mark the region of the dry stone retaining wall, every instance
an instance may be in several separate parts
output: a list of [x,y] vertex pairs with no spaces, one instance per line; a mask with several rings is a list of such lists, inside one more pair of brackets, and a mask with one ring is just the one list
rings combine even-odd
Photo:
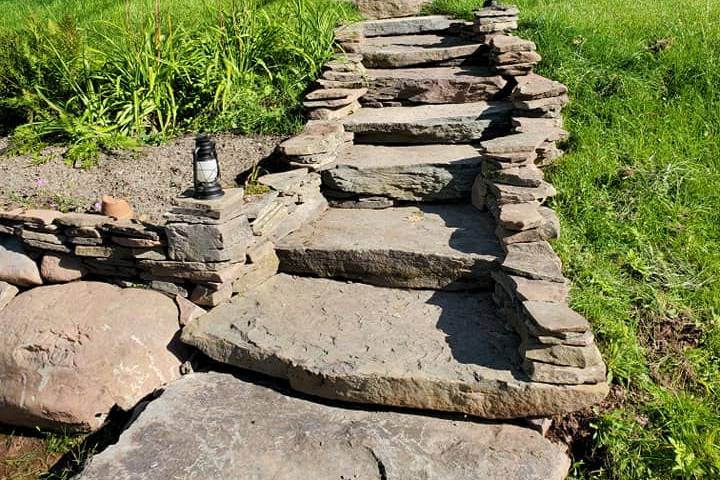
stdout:
[[[189,196],[181,196],[166,215],[166,224],[158,225],[132,220],[119,220],[99,214],[65,213],[49,210],[20,209],[0,212],[0,280],[23,287],[37,286],[46,283],[63,283],[91,277],[112,281],[125,286],[142,285],[174,295],[186,297],[198,305],[212,307],[226,301],[235,293],[245,291],[277,273],[278,262],[273,243],[324,211],[328,204],[319,191],[320,176],[305,169],[296,169],[286,173],[272,174],[260,178],[259,183],[267,186],[268,192],[258,195],[246,195],[242,188],[228,189],[223,197],[216,201],[198,201]],[[9,289],[3,288],[0,296],[7,296]]]

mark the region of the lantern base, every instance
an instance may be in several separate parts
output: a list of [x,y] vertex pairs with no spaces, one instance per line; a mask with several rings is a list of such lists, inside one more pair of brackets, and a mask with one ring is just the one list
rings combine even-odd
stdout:
[[224,196],[225,192],[219,186],[215,189],[201,190],[194,190],[192,195],[194,199],[203,200],[211,200],[218,199]]

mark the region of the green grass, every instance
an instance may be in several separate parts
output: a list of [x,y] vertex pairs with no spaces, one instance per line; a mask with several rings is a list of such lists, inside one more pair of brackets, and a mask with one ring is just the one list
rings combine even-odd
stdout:
[[[559,212],[564,230],[561,239],[553,244],[565,263],[565,272],[574,282],[572,305],[591,319],[614,383],[622,387],[612,406],[598,412],[591,422],[595,431],[594,450],[576,466],[577,477],[625,479],[720,478],[720,2],[713,0],[640,0],[633,2],[618,0],[517,0],[521,10],[521,36],[535,40],[544,59],[538,71],[569,86],[573,102],[565,111],[566,123],[572,134],[567,154],[547,175],[560,192],[552,206]],[[479,3],[460,0],[435,0],[434,9],[467,17]]]
[[358,17],[356,11],[348,3],[329,0],[149,0],[35,1],[1,0],[4,11],[11,12],[0,25],[0,129],[14,131],[12,144],[18,153],[30,153],[48,142],[69,143],[68,162],[78,164],[96,158],[99,150],[127,147],[138,142],[155,142],[185,131],[233,131],[241,133],[284,133],[294,131],[301,123],[300,97],[332,53],[333,31],[338,24]]
[[[544,58],[539,72],[568,85],[574,102],[566,110],[567,128],[572,132],[567,155],[547,173],[561,194],[552,203],[562,218],[563,236],[554,245],[564,261],[566,274],[574,281],[573,306],[591,319],[616,389],[610,404],[588,419],[594,435],[592,448],[576,459],[576,477],[616,479],[720,479],[720,137],[720,3],[715,0],[635,0],[517,0],[522,10],[520,35],[535,40]],[[273,14],[253,26],[243,20],[236,29],[207,34],[222,25],[212,2],[188,0],[163,1],[162,6],[176,15],[173,45],[178,53],[162,52],[162,62],[153,62],[155,25],[143,23],[153,4],[134,1],[129,17],[143,43],[138,49],[148,68],[117,75],[134,62],[104,41],[103,33],[119,38],[103,21],[123,25],[125,13],[122,1],[56,1],[0,0],[5,15],[0,34],[11,35],[28,27],[22,6],[42,6],[36,25],[46,26],[48,16],[60,21],[68,11],[84,41],[99,42],[101,52],[89,54],[91,71],[122,79],[124,88],[149,88],[145,73],[155,68],[183,101],[165,134],[195,128],[247,131],[288,131],[299,122],[298,97],[329,52],[329,24],[355,15],[339,3],[304,0],[301,5],[330,13],[323,25],[290,15],[296,2],[276,1],[256,7]],[[159,133],[168,116],[152,112],[174,110],[163,106],[168,96],[152,93],[145,98],[154,109],[138,121],[128,121],[123,132],[132,137],[150,139]],[[110,107],[110,114],[82,117],[83,111],[100,112],[90,97],[88,110],[69,104],[79,121],[67,120],[59,137],[74,142],[123,110]],[[232,76],[222,76],[230,45],[242,38],[264,38],[243,59],[230,59]],[[479,1],[436,0],[433,9],[468,17]],[[57,115],[44,119],[47,103],[31,91],[27,102],[38,102],[38,111],[23,106],[32,121],[57,121]],[[7,42],[0,43],[0,78],[7,67]],[[216,61],[204,76],[203,61],[193,55],[197,50]],[[135,99],[114,95],[119,105],[134,105]],[[73,45],[73,28],[65,27],[72,34],[55,40]],[[49,80],[72,92],[72,87],[51,76]],[[171,34],[165,19],[163,34]],[[263,60],[247,64],[248,57]]]

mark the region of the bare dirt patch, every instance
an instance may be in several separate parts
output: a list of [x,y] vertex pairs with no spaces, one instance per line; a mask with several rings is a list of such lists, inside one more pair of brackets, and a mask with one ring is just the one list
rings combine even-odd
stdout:
[[44,439],[38,436],[20,435],[3,428],[0,432],[0,480],[34,480],[38,478],[55,464],[62,454],[49,452]]
[[595,438],[596,429],[592,425],[601,413],[623,408],[628,401],[628,391],[617,385],[612,385],[608,396],[599,405],[581,410],[567,415],[553,417],[552,427],[548,433],[548,438],[557,443],[566,445],[569,453],[574,461],[582,461],[587,469],[591,471],[602,468],[605,452],[597,448]]
[[[0,208],[23,206],[28,207],[47,207],[70,211],[85,211],[92,210],[103,194],[127,199],[133,207],[137,215],[146,215],[149,221],[158,221],[176,196],[192,184],[191,154],[195,137],[185,136],[173,140],[162,146],[146,146],[136,151],[126,151],[100,155],[100,166],[89,169],[75,169],[67,166],[63,159],[64,147],[48,147],[37,157],[3,155],[0,159]],[[225,187],[235,185],[238,177],[262,160],[270,156],[282,138],[274,136],[251,136],[217,135],[216,139]],[[0,154],[7,149],[7,138],[1,138],[0,143]]]

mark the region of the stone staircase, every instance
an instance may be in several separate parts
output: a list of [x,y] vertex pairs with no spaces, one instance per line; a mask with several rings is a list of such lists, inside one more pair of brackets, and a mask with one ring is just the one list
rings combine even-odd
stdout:
[[[366,106],[340,120],[355,141],[338,152],[333,164],[320,167],[324,193],[334,207],[276,245],[282,274],[239,301],[219,308],[185,330],[182,338],[219,361],[287,379],[296,390],[328,398],[383,405],[463,413],[486,418],[519,418],[558,415],[589,406],[605,397],[604,366],[584,318],[573,332],[549,330],[526,335],[520,326],[527,306],[518,315],[504,299],[515,294],[513,274],[528,281],[552,283],[566,295],[567,287],[557,259],[545,239],[557,237],[560,227],[553,211],[540,205],[556,193],[535,163],[538,148],[563,134],[544,124],[559,117],[519,119],[528,132],[512,131],[519,101],[499,92],[519,83],[515,78],[499,76],[489,63],[489,44],[473,39],[465,24],[442,16],[369,21],[345,28],[363,35],[345,42],[371,71],[360,102]],[[579,316],[564,306],[565,296],[558,305],[541,298],[535,315],[562,322]],[[457,100],[437,103],[412,100],[403,78],[423,79],[422,96]],[[479,85],[495,85],[491,101],[487,89],[479,89],[480,101],[467,101],[470,77]],[[447,83],[448,71],[462,71],[461,82]],[[548,363],[548,356],[574,356],[572,361]],[[391,79],[392,88],[374,86],[378,78]],[[525,288],[540,292],[554,285],[530,285]],[[441,68],[446,77],[432,77]],[[578,341],[568,345],[569,335]]]
[[[323,192],[332,205],[322,216],[276,243],[281,274],[186,326],[181,339],[219,362],[289,381],[292,390],[329,400],[367,404],[379,409],[408,408],[406,424],[425,423],[445,454],[426,445],[425,429],[396,432],[399,413],[381,412],[373,421],[388,425],[387,431],[317,438],[369,449],[378,471],[366,472],[360,455],[337,454],[357,476],[310,473],[281,478],[471,479],[478,478],[558,479],[568,474],[569,460],[556,447],[519,422],[572,412],[600,402],[608,392],[604,365],[587,321],[566,305],[568,288],[559,260],[546,240],[559,236],[559,219],[543,203],[557,192],[543,178],[542,168],[561,154],[554,143],[565,135],[558,112],[567,100],[564,86],[533,74],[534,45],[506,34],[518,12],[503,6],[481,10],[475,24],[437,16],[365,21],[342,29],[336,34],[343,53],[329,65],[309,99],[341,97],[347,101],[311,103],[309,115],[334,124],[313,123],[283,150],[297,152],[290,164],[321,172]],[[306,402],[309,415],[323,418],[318,425],[340,427],[362,413]],[[458,433],[441,432],[427,412],[468,414],[476,420],[451,421]],[[265,416],[248,392],[221,379],[220,394],[244,399],[253,415]],[[95,470],[108,474],[119,459],[108,454]],[[407,451],[391,454],[376,445],[391,439]],[[203,380],[185,379],[186,394],[197,396]],[[152,434],[151,423],[145,422],[126,441]],[[453,451],[468,448],[469,452],[462,460],[446,461]],[[173,390],[156,402],[175,402]],[[491,445],[478,439],[484,435],[494,435]],[[480,419],[517,422],[485,424]],[[343,124],[345,137],[334,125]],[[288,429],[304,429],[294,422]],[[210,410],[219,403],[209,399]]]

